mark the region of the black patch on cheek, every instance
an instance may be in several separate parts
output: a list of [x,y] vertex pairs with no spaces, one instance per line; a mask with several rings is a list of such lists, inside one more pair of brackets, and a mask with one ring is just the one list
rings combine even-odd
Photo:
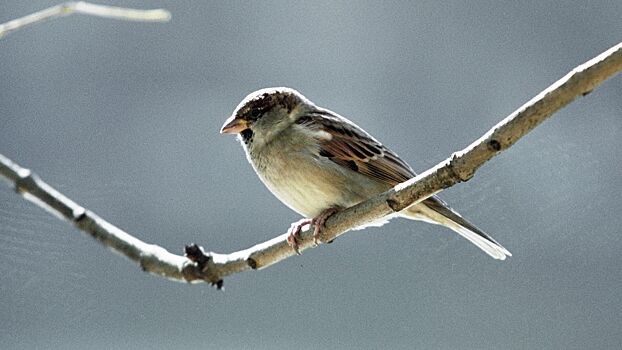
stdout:
[[253,141],[252,140],[254,134],[252,130],[249,128],[240,132],[242,139],[245,144],[248,144]]

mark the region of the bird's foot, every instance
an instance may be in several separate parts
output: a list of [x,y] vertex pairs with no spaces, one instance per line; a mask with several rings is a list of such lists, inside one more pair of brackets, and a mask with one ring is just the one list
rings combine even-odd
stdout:
[[333,207],[334,208],[329,208],[323,211],[316,217],[312,219],[302,219],[296,222],[292,223],[288,232],[287,240],[289,244],[296,253],[300,255],[298,241],[296,240],[300,237],[300,233],[305,225],[314,225],[314,229],[313,238],[314,244],[319,245],[320,241],[321,231],[327,219],[332,215],[341,209]]
[[313,224],[313,219],[302,219],[298,221],[293,223],[292,223],[289,230],[288,229],[288,234],[287,239],[288,243],[297,254],[300,255],[298,241],[297,243],[297,238],[299,238],[299,235],[305,225]]
[[341,209],[334,207],[333,208],[329,208],[325,210],[318,216],[311,220],[314,226],[314,230],[313,239],[315,245],[319,245],[320,241],[320,235],[326,221],[330,216],[334,214]]

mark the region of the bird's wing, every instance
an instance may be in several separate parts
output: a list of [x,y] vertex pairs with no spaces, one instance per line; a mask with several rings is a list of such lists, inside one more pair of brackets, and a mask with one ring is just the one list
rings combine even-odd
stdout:
[[402,160],[393,152],[384,146],[365,131],[348,120],[329,111],[324,111],[303,116],[298,123],[305,123],[315,129],[320,130],[331,136],[319,139],[320,145],[320,156],[328,158],[335,163],[388,185],[393,186],[409,179],[416,175],[410,166]]
[[[388,185],[393,186],[410,179],[416,175],[412,168],[395,154],[362,129],[346,119],[329,111],[323,111],[300,118],[298,122],[326,133],[331,136],[319,138],[320,146],[319,155],[325,157],[338,164]],[[494,258],[503,260],[512,254],[490,236],[459,215],[437,196],[432,196],[420,202],[423,206],[418,205],[410,207],[407,211],[412,218],[434,222],[449,227],[479,247]],[[435,214],[425,211],[432,210]]]

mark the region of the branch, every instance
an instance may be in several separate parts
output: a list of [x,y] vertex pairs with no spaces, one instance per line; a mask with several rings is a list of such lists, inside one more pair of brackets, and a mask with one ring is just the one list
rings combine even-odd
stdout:
[[[331,241],[351,229],[392,215],[418,202],[455,184],[469,180],[480,166],[496,155],[509,147],[555,112],[580,96],[586,95],[605,80],[622,70],[622,42],[591,60],[577,67],[508,116],[480,138],[464,149],[424,173],[389,190],[332,216],[327,220],[320,239],[324,242]],[[186,257],[173,254],[158,246],[142,242],[70,200],[45,183],[27,169],[22,168],[0,154],[0,173],[6,177],[25,198],[70,221],[106,246],[139,263],[143,270],[175,280],[192,282],[205,281],[214,284],[220,288],[224,277],[244,270],[264,268],[296,254],[287,243],[287,234],[280,235],[268,241],[240,251],[229,254],[206,253],[196,245],[186,247]],[[311,229],[301,233],[299,245],[301,251],[314,247]]]
[[0,25],[0,38],[11,32],[12,32],[28,25],[34,24],[46,20],[76,14],[81,14],[100,17],[110,18],[120,20],[134,21],[165,22],[171,19],[171,15],[167,10],[161,9],[147,10],[133,9],[100,5],[81,1],[79,2],[66,2],[28,15],[5,23]]

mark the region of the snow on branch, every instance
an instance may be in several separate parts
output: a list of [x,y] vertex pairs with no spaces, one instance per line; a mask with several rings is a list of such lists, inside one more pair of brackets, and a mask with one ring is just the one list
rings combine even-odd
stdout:
[[[509,147],[555,112],[580,96],[584,96],[605,80],[622,70],[622,42],[589,61],[577,67],[500,122],[475,142],[427,171],[408,181],[398,185],[392,189],[333,215],[327,221],[321,237],[322,242],[331,241],[351,229],[390,215],[458,183],[469,180],[480,166],[496,155]],[[208,252],[195,245],[187,246],[185,256],[173,254],[161,247],[143,242],[132,236],[77,204],[54,189],[28,170],[0,155],[0,172],[25,198],[67,220],[108,247],[138,263],[145,271],[179,281],[198,282],[206,281],[220,288],[224,277],[241,271],[264,268],[296,254],[287,242],[287,234],[282,234],[268,241],[240,251],[227,254]],[[313,247],[312,229],[301,233],[299,245],[301,251]]]

